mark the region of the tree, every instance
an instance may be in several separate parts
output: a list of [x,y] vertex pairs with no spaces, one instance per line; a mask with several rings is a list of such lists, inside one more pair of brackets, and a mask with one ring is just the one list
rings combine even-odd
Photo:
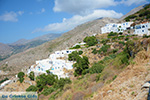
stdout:
[[77,51],[73,51],[72,53],[68,55],[68,60],[71,61],[76,61],[79,55]]
[[95,63],[89,70],[91,71],[89,71],[91,74],[96,73],[101,73],[103,71],[104,67],[103,65],[99,63]]
[[31,91],[36,92],[37,91],[37,87],[33,85],[29,86],[26,90],[27,92]]
[[48,70],[46,70],[47,74],[50,74],[50,71]]
[[87,45],[92,46],[93,46],[98,43],[98,42],[95,36],[90,36],[88,37],[89,36],[85,37],[83,41],[86,42]]
[[24,77],[25,73],[24,75],[24,72],[19,72],[18,74],[18,78]]
[[54,86],[56,89],[60,88],[62,90],[65,84],[70,84],[71,82],[72,81],[68,78],[60,78]]
[[20,77],[22,78],[19,78],[20,83],[22,83],[24,81],[24,77]]
[[31,80],[35,80],[34,79],[35,76],[33,70],[31,73],[30,71],[29,77]]
[[95,47],[92,52],[93,54],[97,54],[97,51]]
[[79,55],[79,59],[78,57],[77,61],[73,66],[75,69],[74,75],[77,76],[83,74],[84,71],[89,68],[88,63],[89,65],[88,57],[84,56],[83,57],[82,59]]
[[25,76],[24,72],[19,72],[17,76],[18,76],[20,82],[21,84],[24,80],[24,74]]
[[83,52],[84,51],[79,51],[78,53],[80,56]]
[[47,74],[42,74],[36,78],[36,82],[37,84],[36,85],[38,89],[38,91],[42,91],[45,86],[48,85],[52,85],[57,82],[58,78],[56,75],[51,74],[45,75]]

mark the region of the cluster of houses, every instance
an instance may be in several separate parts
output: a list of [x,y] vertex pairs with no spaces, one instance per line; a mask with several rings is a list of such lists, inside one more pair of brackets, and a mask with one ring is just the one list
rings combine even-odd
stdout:
[[104,33],[117,32],[117,33],[122,32],[126,30],[134,29],[134,33],[132,33],[140,36],[141,36],[145,35],[143,34],[150,35],[150,22],[145,22],[135,25],[134,26],[134,22],[125,22],[123,23],[117,23],[119,24],[113,23],[107,24],[103,27],[101,29],[101,33],[104,34]]
[[49,70],[49,72],[53,74],[58,76],[58,78],[62,78],[69,77],[68,75],[69,74],[64,71],[65,70],[69,70],[73,69],[73,64],[76,63],[72,61],[68,61],[67,57],[69,56],[67,55],[71,53],[76,50],[60,50],[62,51],[57,51],[49,56],[49,58],[37,61],[36,60],[36,64],[32,65],[28,70],[27,74],[29,74],[32,70],[35,74],[35,76],[37,76],[43,73],[48,73],[45,71]]

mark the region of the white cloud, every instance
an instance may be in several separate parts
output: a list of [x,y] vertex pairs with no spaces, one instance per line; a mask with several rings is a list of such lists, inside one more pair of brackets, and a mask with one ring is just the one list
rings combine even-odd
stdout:
[[43,8],[39,11],[41,12],[36,13],[39,14],[46,12],[45,11],[45,9]]
[[28,13],[31,15],[34,13],[32,12]]
[[102,17],[106,17],[119,18],[123,15],[122,13],[118,13],[112,10],[94,10],[93,12],[89,14],[84,16],[80,15],[75,15],[71,18],[69,19],[63,18],[63,19],[61,23],[56,23],[50,24],[46,26],[43,28],[39,28],[35,29],[32,33],[39,32],[48,32],[46,31],[53,32],[60,32],[67,31],[72,29],[78,25],[86,22],[89,21]]
[[46,11],[45,10],[43,7],[41,10],[42,13]]
[[130,6],[133,4],[139,4],[147,2],[147,0],[122,0],[120,3]]
[[10,11],[12,12],[6,12],[2,15],[0,16],[0,20],[5,21],[17,22],[18,20],[17,16],[18,18],[18,15],[21,15],[25,12],[21,11],[16,12]]
[[113,0],[55,0],[55,5],[53,9],[55,12],[67,12],[75,14],[80,14],[84,15],[82,14],[87,14],[92,13],[90,12],[94,10],[94,9],[107,7],[109,6],[113,6],[119,3]]
[[21,15],[25,12],[23,11],[18,11],[18,14]]

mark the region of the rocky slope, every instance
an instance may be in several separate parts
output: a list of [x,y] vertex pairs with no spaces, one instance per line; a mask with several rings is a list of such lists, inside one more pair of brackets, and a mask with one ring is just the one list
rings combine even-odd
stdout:
[[133,14],[134,14],[140,10],[144,8],[145,5],[141,5],[143,6],[140,6],[131,10],[130,12],[123,16],[119,19],[121,21],[125,19],[123,18],[125,18]]
[[5,44],[1,43],[0,44],[0,59],[4,59],[2,58],[5,57],[7,55],[11,55],[12,51],[12,48],[9,46]]
[[146,100],[147,98],[147,96],[148,90],[142,89],[142,85],[146,82],[149,81],[150,77],[150,61],[149,63],[150,55],[150,49],[147,51],[142,51],[137,54],[135,59],[134,60],[135,64],[131,65],[130,65],[121,73],[118,76],[111,84],[106,85],[97,92],[91,100],[98,100],[98,98],[101,98],[103,100]]

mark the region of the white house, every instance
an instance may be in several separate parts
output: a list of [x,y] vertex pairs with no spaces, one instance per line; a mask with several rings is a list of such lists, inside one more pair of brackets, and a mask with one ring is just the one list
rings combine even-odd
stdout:
[[105,26],[101,28],[101,32],[102,34],[106,33],[115,32],[122,32],[128,28],[129,26],[130,28],[130,25],[134,22],[126,22],[124,23],[117,23],[119,24],[114,23],[106,24]]
[[145,22],[137,25],[135,25],[135,29],[134,34],[136,34],[142,36],[145,34],[148,35],[150,35],[150,23],[149,22]]
[[4,81],[0,86],[0,90],[1,89],[6,85],[12,82],[12,80],[6,80],[8,81]]
[[34,72],[36,76],[37,76],[43,73],[46,73],[46,70],[48,70],[52,73],[58,76],[58,78],[60,78],[69,77],[67,73],[64,72],[64,68],[68,70],[73,69],[72,64],[73,66],[73,62],[67,60],[59,59],[57,58],[64,57],[68,57],[68,53],[69,54],[74,51],[76,50],[63,50],[61,51],[56,51],[53,55],[52,53],[48,59],[44,59],[42,60],[36,61],[36,64],[31,66],[29,70],[28,68],[28,74],[32,71]]
[[74,47],[78,45],[82,46],[86,44],[85,42],[80,42],[82,43],[77,43],[72,46]]

